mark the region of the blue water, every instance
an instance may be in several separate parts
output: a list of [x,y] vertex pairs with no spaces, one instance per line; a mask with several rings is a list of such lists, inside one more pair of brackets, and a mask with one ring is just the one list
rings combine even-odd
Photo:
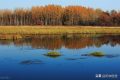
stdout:
[[[33,46],[24,44],[25,45],[16,45],[15,43],[11,42],[9,43],[11,44],[0,44],[0,80],[23,80],[120,80],[120,56],[119,58],[120,52],[120,45],[116,43],[114,46],[111,46],[111,44],[102,44],[102,45],[98,47],[93,45],[84,47],[85,48],[69,48],[64,46],[66,45],[62,44],[63,45],[59,48],[55,50],[63,55],[62,56],[54,58],[53,58],[43,55],[50,51],[52,51],[52,49],[44,48],[46,47],[40,48],[34,48]],[[100,51],[105,53],[106,54],[115,54],[119,56],[108,58],[110,57],[98,57],[86,56],[82,56],[82,54],[90,54],[88,53],[93,52],[96,51]],[[111,74],[119,76],[116,78],[108,78],[110,77],[104,78],[96,78],[96,74],[106,74],[110,75]],[[40,63],[38,64],[22,64],[23,61],[28,61],[26,60],[35,61],[40,61]],[[83,45],[81,44],[80,44],[78,45]]]

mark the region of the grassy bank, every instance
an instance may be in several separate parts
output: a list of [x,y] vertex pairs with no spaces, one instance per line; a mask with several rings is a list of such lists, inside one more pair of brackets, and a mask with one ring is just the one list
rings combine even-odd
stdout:
[[46,26],[1,26],[0,29],[0,34],[34,34],[32,35],[41,34],[65,34],[69,33],[67,34],[72,33],[86,33],[90,34],[88,33],[94,34],[92,33],[97,34],[104,34],[102,33],[108,34],[106,33],[115,34],[120,34],[120,29],[118,26],[117,28],[113,27],[101,27],[103,28],[99,27],[89,27],[91,26],[86,27],[82,26],[80,27],[78,26],[74,27],[66,26],[68,27],[58,26],[54,27]]
[[[113,27],[101,27],[103,28],[99,27],[94,27],[86,26],[88,27],[80,26],[82,27],[78,26],[74,27],[66,26],[68,27],[60,26],[55,26],[57,27],[53,26],[55,27],[51,26],[1,26],[0,29],[0,39],[4,40],[5,39],[20,39],[28,37],[33,37],[33,35],[39,35],[54,34],[61,34],[62,36],[63,37],[69,34],[82,34],[80,35],[86,34],[86,35],[90,34],[90,36],[93,35],[93,36],[97,34],[97,35],[100,34],[120,34],[120,29],[118,26],[117,28]],[[67,37],[69,37],[68,35]]]

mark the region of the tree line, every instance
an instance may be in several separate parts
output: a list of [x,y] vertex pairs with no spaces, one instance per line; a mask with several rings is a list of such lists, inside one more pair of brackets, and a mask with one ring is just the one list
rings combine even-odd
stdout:
[[117,11],[113,10],[109,12],[108,11],[104,11],[100,9],[95,9],[87,7],[79,6],[69,6],[63,7],[59,5],[47,5],[45,6],[39,6],[33,7],[30,9],[21,9],[23,8],[12,10],[0,10],[0,25],[3,26],[15,26],[32,25],[57,25],[74,26],[79,26],[77,25],[86,26],[120,26],[120,11]]

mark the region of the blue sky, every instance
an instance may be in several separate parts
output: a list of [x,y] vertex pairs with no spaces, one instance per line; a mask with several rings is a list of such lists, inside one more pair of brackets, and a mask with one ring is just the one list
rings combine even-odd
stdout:
[[115,9],[116,10],[120,10],[120,0],[0,0],[0,9],[8,9],[23,8],[31,8],[33,6],[44,5],[51,4],[55,4],[64,6],[73,5],[80,5],[88,7],[96,8],[100,8],[104,10],[110,10]]

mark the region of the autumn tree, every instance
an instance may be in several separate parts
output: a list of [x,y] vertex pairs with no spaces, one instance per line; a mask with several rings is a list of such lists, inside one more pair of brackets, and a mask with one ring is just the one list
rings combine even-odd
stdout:
[[32,11],[31,9],[32,13],[32,17],[33,23],[35,25],[43,25],[44,23],[44,17],[43,13],[44,9],[43,11],[44,7],[40,6],[42,7],[32,7]]
[[112,25],[116,26],[119,25],[120,25],[120,12],[118,12],[114,10],[112,10],[111,13],[111,19]]
[[64,9],[63,18],[63,25],[79,25],[79,24],[81,20],[81,12],[83,11],[79,10],[82,8],[79,6],[69,6]]
[[110,14],[108,12],[104,12],[99,16],[98,21],[98,25],[105,26],[110,26],[111,25],[110,18]]
[[45,25],[61,25],[62,23],[62,16],[63,10],[61,6],[57,5],[58,6],[52,5],[48,5],[44,7],[44,13]]
[[33,7],[30,9],[24,9],[20,8],[13,10],[0,10],[0,25],[3,26],[3,25],[7,26],[12,25],[16,26],[31,25],[62,25],[77,26],[81,25],[86,26],[120,26],[120,12],[118,11],[112,10],[111,12],[105,11],[100,10],[102,9],[95,9],[87,7],[77,6],[69,6],[63,7],[59,5],[47,5],[45,6],[39,6]]

